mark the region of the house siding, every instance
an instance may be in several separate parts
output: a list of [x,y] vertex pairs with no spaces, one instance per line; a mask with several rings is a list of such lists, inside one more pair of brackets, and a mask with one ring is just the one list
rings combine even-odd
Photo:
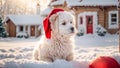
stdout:
[[6,24],[7,25],[6,28],[7,26],[7,31],[9,35],[9,37],[16,37],[16,28],[15,24],[12,24],[14,23],[10,20],[8,20]]

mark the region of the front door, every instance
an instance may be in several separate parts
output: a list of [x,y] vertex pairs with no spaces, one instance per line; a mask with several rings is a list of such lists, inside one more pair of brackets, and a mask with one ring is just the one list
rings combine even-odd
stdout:
[[93,34],[93,16],[86,16],[86,27],[87,31],[86,29],[87,32],[85,33],[89,34]]
[[31,36],[35,36],[35,26],[31,26]]

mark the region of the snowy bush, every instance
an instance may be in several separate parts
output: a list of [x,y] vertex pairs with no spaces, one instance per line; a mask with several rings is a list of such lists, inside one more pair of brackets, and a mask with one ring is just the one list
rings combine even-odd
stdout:
[[85,34],[83,33],[79,33],[81,32],[77,33],[77,36],[83,36]]
[[27,33],[23,32],[19,32],[19,34],[18,32],[16,36],[19,38],[28,38],[29,36]]
[[97,31],[96,31],[99,37],[100,36],[105,36],[105,35],[107,32],[107,30],[100,25],[97,26]]
[[116,33],[118,36],[120,34],[120,30],[119,29]]
[[83,36],[84,34],[84,28],[82,26],[78,28],[78,31],[77,36]]

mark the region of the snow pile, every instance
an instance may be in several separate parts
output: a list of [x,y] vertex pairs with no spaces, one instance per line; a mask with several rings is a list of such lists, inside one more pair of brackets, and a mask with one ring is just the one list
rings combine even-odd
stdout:
[[106,29],[99,24],[97,27],[98,30],[102,32],[104,31],[108,31]]
[[26,38],[30,37],[29,36],[27,33],[23,32],[18,32],[16,35],[16,37],[21,38],[25,37]]
[[99,24],[96,29],[98,30],[96,31],[99,36],[105,36],[105,35],[107,32],[107,30]]
[[89,63],[93,61],[96,58],[100,56],[112,56],[114,58],[120,63],[120,53],[117,51],[119,51],[118,42],[118,35],[112,35],[108,34],[104,36],[105,37],[91,35],[87,35],[78,37],[75,37],[75,42],[77,46],[76,45],[75,52],[75,60],[73,61],[68,62],[68,61],[63,60],[59,60],[59,59],[55,61],[52,63],[45,62],[41,61],[38,61],[32,60],[32,54],[33,48],[37,45],[34,45],[38,42],[39,38],[35,39],[37,38],[24,39],[20,40],[22,39],[14,39],[8,38],[10,39],[6,41],[6,39],[1,41],[0,39],[0,68],[88,68]]

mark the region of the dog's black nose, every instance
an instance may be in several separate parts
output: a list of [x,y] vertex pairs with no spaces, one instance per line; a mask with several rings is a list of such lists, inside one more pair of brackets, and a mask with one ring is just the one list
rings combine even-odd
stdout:
[[73,31],[74,31],[74,27],[69,28]]

